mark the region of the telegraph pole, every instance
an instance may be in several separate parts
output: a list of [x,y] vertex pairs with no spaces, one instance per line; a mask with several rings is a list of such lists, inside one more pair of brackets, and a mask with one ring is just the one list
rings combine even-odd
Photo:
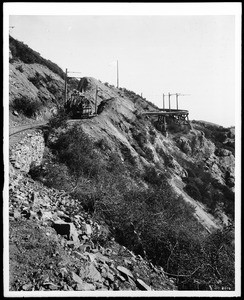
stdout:
[[178,111],[178,98],[179,94],[177,92],[176,95],[176,105]]
[[165,109],[165,94],[163,92],[163,109]]
[[96,84],[95,97],[95,114],[97,114],[97,99],[98,89]]
[[117,61],[117,88],[119,88],[119,73],[118,60]]
[[65,104],[67,100],[67,77],[68,71],[66,67],[65,76]]
[[171,110],[170,103],[170,98],[171,94],[169,93],[168,92],[169,105],[169,112]]

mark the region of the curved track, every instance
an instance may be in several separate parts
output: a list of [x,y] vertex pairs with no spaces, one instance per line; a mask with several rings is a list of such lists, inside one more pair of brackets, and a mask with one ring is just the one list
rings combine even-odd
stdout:
[[42,127],[48,124],[48,122],[41,122],[39,123],[27,125],[18,126],[14,127],[10,127],[9,130],[9,136],[11,136],[23,131],[34,128]]

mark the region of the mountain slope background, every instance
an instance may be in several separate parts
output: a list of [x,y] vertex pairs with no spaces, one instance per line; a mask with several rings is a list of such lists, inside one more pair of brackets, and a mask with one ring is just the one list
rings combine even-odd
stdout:
[[[11,163],[10,176],[12,181],[20,171],[21,180],[13,188],[12,192],[23,189],[22,180],[32,180],[42,189],[59,191],[69,196],[65,201],[65,214],[74,215],[76,209],[90,216],[85,222],[102,224],[107,234],[91,237],[101,247],[120,245],[141,259],[141,265],[149,261],[156,269],[156,273],[162,268],[165,278],[159,276],[155,283],[145,267],[143,280],[153,289],[177,289],[234,290],[234,189],[235,137],[234,128],[226,128],[203,121],[191,121],[191,128],[174,125],[169,126],[167,138],[158,130],[154,120],[142,115],[143,112],[157,110],[156,105],[125,88],[118,88],[90,77],[86,77],[88,84],[85,96],[90,99],[95,110],[95,91],[97,86],[98,94],[98,115],[89,119],[71,120],[63,108],[64,74],[58,66],[43,58],[37,53],[22,43],[10,37],[10,103],[10,126],[17,126],[43,120],[49,121],[48,126],[38,133],[43,137],[44,145],[41,159],[30,161],[29,166],[25,171]],[[15,234],[17,221],[20,229],[26,216],[24,209],[30,214],[29,221],[38,224],[41,231],[48,223],[53,229],[56,221],[54,217],[55,207],[54,200],[50,199],[49,217],[43,218],[45,208],[40,217],[30,218],[31,212],[37,214],[29,201],[25,208],[18,204],[10,197],[10,210],[13,224],[10,228]],[[122,285],[116,284],[110,279],[108,286],[102,283],[103,287],[113,290],[126,288]],[[74,79],[68,79],[68,91],[77,87],[78,81]],[[58,289],[73,288],[71,284],[59,285],[56,277],[53,283]],[[13,280],[11,284],[13,290],[21,289],[29,283],[18,284]],[[138,289],[138,280],[136,286],[131,281],[127,289]],[[136,278],[132,263],[123,265],[131,270]],[[29,270],[21,270],[28,275],[33,268],[30,263]],[[42,289],[50,289],[51,284],[45,286],[42,282]],[[39,289],[41,287],[30,283],[31,288]],[[71,247],[70,260],[76,250]],[[170,283],[170,278],[174,279],[174,284]],[[22,152],[19,157],[14,159],[21,160]],[[71,217],[69,223],[75,224]],[[13,274],[17,267],[13,266]],[[56,237],[56,243],[61,243]]]

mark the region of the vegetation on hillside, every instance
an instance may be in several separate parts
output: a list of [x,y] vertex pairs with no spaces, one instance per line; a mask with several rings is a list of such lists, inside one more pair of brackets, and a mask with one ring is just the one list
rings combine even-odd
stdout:
[[[136,253],[148,258],[155,264],[162,266],[167,274],[176,278],[179,289],[208,289],[219,290],[223,289],[234,290],[234,249],[232,232],[233,228],[227,227],[206,237],[203,233],[201,226],[197,224],[193,216],[194,209],[180,197],[174,194],[168,183],[164,173],[159,173],[152,167],[145,168],[143,174],[137,171],[132,160],[121,160],[118,154],[110,149],[108,144],[103,140],[95,142],[78,126],[68,127],[63,122],[62,130],[56,131],[55,139],[52,130],[48,143],[51,160],[47,166],[38,169],[34,176],[49,186],[65,190],[78,199],[83,207],[92,213],[95,218],[105,221],[118,241]],[[139,148],[143,137],[134,132]],[[147,182],[148,188],[140,188],[142,181]]]
[[55,73],[59,75],[60,77],[64,79],[65,78],[65,74],[61,68],[56,64],[48,60],[41,57],[40,53],[37,52],[33,50],[27,45],[15,39],[11,36],[9,36],[9,47],[11,51],[12,55],[12,61],[13,61],[18,59],[27,64],[31,64],[36,63],[41,64],[45,66]]
[[15,98],[14,101],[10,104],[10,108],[13,110],[15,110],[19,113],[21,113],[27,117],[35,117],[40,111],[43,106],[43,104],[38,100],[40,99],[31,99],[30,97],[26,96],[21,96],[23,97]]
[[198,201],[202,202],[208,208],[210,213],[214,215],[220,208],[229,216],[231,220],[234,220],[234,209],[235,211],[234,193],[229,187],[218,182],[218,180],[214,179],[210,173],[205,171],[202,165],[197,166],[188,162],[186,169],[188,173],[188,177],[182,179],[186,183],[185,190],[191,197]]
[[217,149],[225,149],[231,151],[234,156],[235,153],[235,143],[226,141],[227,138],[234,139],[234,136],[229,129],[222,126],[211,124],[204,123],[200,121],[194,121],[193,119],[192,123],[197,130],[198,128],[202,131],[207,139],[211,140],[215,145]]

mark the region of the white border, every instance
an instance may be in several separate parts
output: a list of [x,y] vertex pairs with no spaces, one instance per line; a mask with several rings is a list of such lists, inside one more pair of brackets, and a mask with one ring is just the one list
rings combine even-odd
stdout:
[[67,3],[27,3],[23,2],[21,3],[4,3],[5,13],[15,15],[89,15],[237,15],[241,13],[241,3],[236,2],[216,3],[139,3]]
[[[199,296],[226,297],[241,296],[241,278],[240,274],[241,262],[241,243],[241,234],[240,227],[236,226],[235,238],[236,246],[236,291],[225,292],[217,291],[166,291],[144,292],[135,292],[131,291],[127,292],[115,291],[109,292],[70,292],[53,291],[39,292],[12,292],[8,291],[9,274],[8,255],[9,248],[8,241],[9,218],[8,217],[8,188],[9,184],[8,171],[9,128],[8,127],[9,122],[8,109],[8,99],[9,89],[8,85],[9,75],[9,65],[8,61],[9,45],[8,37],[9,33],[9,16],[14,15],[115,15],[202,15],[235,15],[236,34],[235,71],[236,76],[235,81],[235,89],[236,95],[235,100],[236,108],[235,112],[236,140],[236,197],[240,204],[241,196],[241,163],[241,79],[241,23],[242,9],[241,2],[215,3],[151,3],[67,3],[35,3],[23,2],[21,3],[4,3],[3,7],[4,17],[4,41],[4,90],[4,146],[5,182],[3,194],[4,196],[3,210],[4,238],[4,296],[11,297],[78,297],[82,296],[91,297],[96,296],[101,297],[105,296],[122,297],[139,297],[146,296],[165,297],[172,296],[176,297],[181,296]],[[241,208],[236,204],[236,224],[239,225],[241,220]]]

